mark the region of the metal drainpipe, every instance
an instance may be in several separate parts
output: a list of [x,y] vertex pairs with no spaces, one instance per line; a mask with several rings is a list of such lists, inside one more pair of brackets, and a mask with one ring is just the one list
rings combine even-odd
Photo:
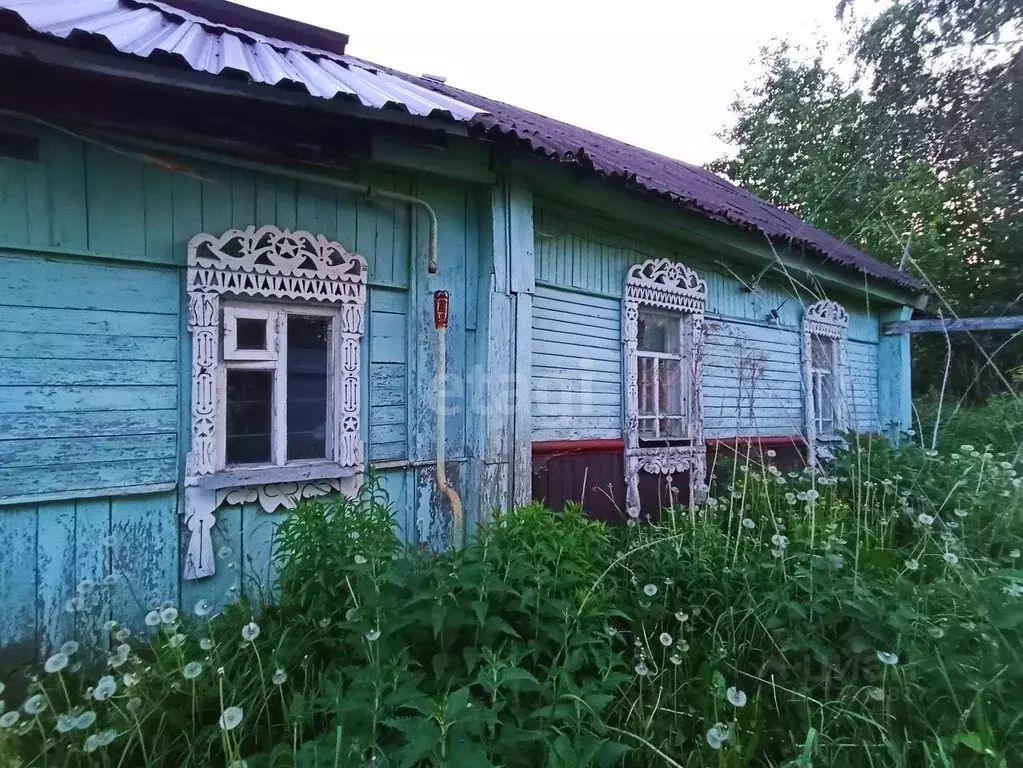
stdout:
[[438,487],[447,495],[451,505],[454,530],[454,546],[460,549],[464,543],[463,509],[461,500],[456,490],[447,483],[445,461],[445,443],[446,369],[446,332],[449,320],[449,294],[445,291],[435,291],[434,296],[434,317],[438,338],[437,380],[436,384],[437,404],[437,425],[436,472]]

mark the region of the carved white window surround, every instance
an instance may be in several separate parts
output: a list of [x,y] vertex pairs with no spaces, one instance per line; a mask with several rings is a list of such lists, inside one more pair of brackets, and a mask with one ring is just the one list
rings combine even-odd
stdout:
[[[848,413],[844,375],[846,352],[845,346],[849,317],[845,309],[835,301],[821,300],[806,307],[802,327],[802,357],[805,425],[808,455],[807,460],[812,466],[823,460],[834,458],[833,447],[841,441],[841,434],[848,429]],[[815,365],[815,352],[819,363],[822,353],[828,357],[824,365]],[[825,407],[832,413],[824,414]]]
[[[353,491],[364,458],[360,426],[360,352],[365,323],[367,268],[365,259],[323,236],[303,231],[292,232],[269,226],[228,231],[221,235],[199,234],[189,242],[187,263],[188,325],[192,338],[191,448],[186,460],[184,523],[191,533],[184,560],[184,579],[197,579],[215,574],[211,531],[216,522],[215,512],[223,503],[236,504],[258,501],[266,512],[295,507],[299,499],[327,494],[332,490]],[[244,306],[244,300],[282,302],[294,307],[332,307],[337,313],[333,340],[329,455],[327,461],[297,462],[271,467],[226,467],[222,436],[224,400],[221,395],[225,359],[235,360],[272,359],[274,324],[267,324],[267,354],[238,349],[235,324],[239,318],[256,318],[268,315],[264,305]],[[225,348],[221,349],[222,319],[227,322]],[[231,299],[229,306],[221,307],[222,296]]]
[[[623,341],[625,349],[626,404],[625,413],[625,459],[626,505],[628,513],[635,517],[640,512],[639,475],[641,471],[659,474],[689,473],[689,497],[691,505],[702,498],[706,476],[706,449],[703,436],[701,406],[701,361],[707,290],[707,283],[685,265],[665,259],[651,260],[630,267],[626,279],[623,306]],[[664,440],[662,445],[640,439],[639,377],[639,324],[641,307],[677,317],[680,321],[681,359],[684,411],[688,418],[685,440]]]

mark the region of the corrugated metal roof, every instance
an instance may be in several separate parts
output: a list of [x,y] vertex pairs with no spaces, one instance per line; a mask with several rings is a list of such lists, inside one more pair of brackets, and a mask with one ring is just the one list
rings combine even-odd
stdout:
[[103,38],[118,51],[142,57],[176,56],[195,71],[242,76],[260,84],[301,86],[313,96],[327,99],[342,98],[356,99],[365,106],[376,108],[398,108],[418,116],[448,118],[466,122],[479,115],[480,109],[428,89],[356,59],[284,41],[211,21],[154,0],[0,0],[0,13],[14,14],[35,32],[67,39],[82,35]]
[[304,88],[312,96],[326,99],[349,98],[373,108],[398,108],[418,116],[439,117],[468,123],[472,132],[483,137],[510,139],[530,151],[561,163],[574,164],[704,215],[762,234],[777,243],[789,243],[825,260],[915,291],[924,290],[920,281],[769,204],[706,169],[676,160],[519,108],[457,89],[433,80],[414,77],[352,57],[305,46],[205,19],[156,0],[0,0],[0,16],[12,14],[33,31],[73,41],[78,35],[106,41],[118,51],[142,57],[176,57],[198,72],[246,77],[254,82]]

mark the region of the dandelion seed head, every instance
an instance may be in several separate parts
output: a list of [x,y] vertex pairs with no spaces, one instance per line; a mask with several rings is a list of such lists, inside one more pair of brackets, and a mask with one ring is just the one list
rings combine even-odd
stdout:
[[254,642],[260,633],[260,628],[256,622],[251,621],[242,628],[241,633],[242,638],[247,642]]
[[741,708],[745,706],[747,702],[747,694],[733,685],[726,690],[726,698],[734,707]]
[[117,739],[118,731],[112,728],[108,728],[101,731],[94,735],[99,742],[101,746],[107,746]]
[[354,558],[354,562],[358,565],[362,565],[367,563],[367,558],[361,554],[357,554]]
[[152,610],[146,614],[145,619],[145,624],[150,627],[158,626],[161,622],[161,618],[159,610]]
[[176,633],[170,637],[167,642],[167,646],[174,648],[182,647],[186,640],[186,636],[180,633]]
[[34,716],[39,714],[46,710],[47,704],[45,697],[41,694],[35,694],[25,701],[23,705],[23,708],[26,713]]
[[96,734],[92,734],[84,741],[83,750],[87,753],[91,753],[101,748],[100,740]]
[[59,733],[67,733],[75,729],[77,722],[77,716],[67,713],[63,713],[58,716],[55,726],[55,730]]
[[755,529],[756,525],[755,521],[747,517],[742,520],[742,526],[749,530]]
[[76,719],[75,728],[79,730],[86,730],[92,726],[96,721],[97,717],[95,712],[91,710],[85,710],[78,715]]
[[917,518],[919,523],[924,526],[928,526],[932,525],[934,521],[934,517],[926,513],[920,513]]
[[117,688],[117,684],[114,678],[108,674],[99,679],[92,693],[92,697],[97,701],[103,701],[107,699],[115,693]]
[[182,673],[185,680],[195,680],[203,673],[203,665],[197,661],[190,661],[184,667]]
[[122,679],[123,684],[126,688],[130,688],[137,684],[138,678],[135,673],[128,672],[123,674]]
[[681,623],[685,623],[689,619],[689,615],[683,611],[679,610],[674,614],[675,618]]
[[213,608],[211,603],[205,599],[201,599],[194,605],[194,614],[200,618],[209,616],[212,612]]
[[775,458],[777,455],[776,451],[773,449],[769,449],[766,453],[767,457],[771,458]]
[[897,654],[885,651],[877,650],[876,655],[877,659],[883,664],[890,666],[894,666],[898,664],[899,658]]
[[955,553],[951,552],[945,552],[943,557],[947,564],[951,566],[957,566],[959,562],[959,557]]
[[641,661],[635,665],[634,670],[637,675],[641,677],[647,676],[649,673],[649,669],[646,664],[642,661]]
[[120,627],[113,635],[113,639],[119,642],[123,642],[129,638],[132,632],[126,627]]
[[728,726],[719,722],[708,730],[705,737],[708,744],[713,750],[719,750],[728,739],[730,735]]
[[918,570],[919,566],[919,562],[915,559],[912,558],[905,561],[905,566],[906,570],[910,571],[914,571]]
[[280,686],[284,684],[287,680],[287,676],[286,672],[282,668],[278,668],[274,673],[272,677],[272,681],[274,685]]
[[9,729],[18,722],[20,715],[17,710],[12,710],[0,715],[0,728]]
[[232,730],[240,724],[243,718],[243,711],[240,707],[234,706],[230,706],[223,711],[219,721],[220,726],[223,730],[228,731]]
[[381,636],[381,632],[377,629],[373,629],[365,633],[366,639],[370,642],[375,642]]
[[199,645],[202,650],[208,651],[212,649],[213,643],[211,639],[207,637],[205,637],[199,640]]
[[1020,558],[1021,553],[1019,549],[1012,549],[1008,554],[1009,558],[1015,560]]
[[871,699],[877,701],[883,701],[885,697],[884,691],[880,688],[875,686],[867,689],[867,696]]
[[662,632],[659,636],[659,640],[661,644],[665,647],[669,647],[673,644],[673,639],[671,635],[666,632]]
[[49,674],[55,674],[64,670],[69,665],[69,659],[67,654],[62,652],[58,652],[49,657],[44,664],[44,670]]
[[167,606],[161,609],[160,614],[160,621],[164,624],[171,625],[177,622],[179,615],[177,608],[172,605],[171,606]]
[[643,591],[646,596],[651,597],[655,596],[658,591],[658,587],[652,583],[648,583],[643,587]]

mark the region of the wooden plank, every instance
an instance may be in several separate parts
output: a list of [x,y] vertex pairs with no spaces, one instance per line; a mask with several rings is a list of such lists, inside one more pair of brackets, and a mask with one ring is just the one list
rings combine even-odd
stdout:
[[19,386],[6,387],[0,402],[0,413],[44,413],[105,411],[177,408],[177,385],[153,387],[80,386],[72,387],[41,387]]
[[0,660],[0,679],[4,679],[17,668],[34,660],[37,646],[36,607],[37,597],[37,508],[32,505],[0,510],[0,541],[3,547],[3,555],[0,559],[0,646],[3,650]]
[[97,336],[50,333],[31,333],[0,331],[0,358],[43,358],[91,361],[95,359],[177,361],[177,340],[173,338],[151,338],[131,336]]
[[115,462],[86,462],[70,465],[59,465],[47,467],[36,467],[30,472],[23,468],[0,468],[0,502],[6,497],[87,489],[156,484],[174,482],[177,472],[177,461],[173,458],[138,460],[130,460]]
[[108,386],[114,381],[123,386],[158,386],[174,380],[177,376],[179,367],[176,361],[158,361],[90,360],[20,358],[15,361],[7,360],[0,361],[0,388],[11,386],[51,387],[74,386]]
[[[597,359],[593,357],[575,358],[573,363],[575,370],[587,372],[606,372],[620,375],[622,364],[621,359]],[[563,349],[539,350],[534,346],[532,358],[534,366],[550,368],[564,368],[566,360]]]
[[406,409],[404,405],[398,406],[375,406],[370,409],[370,427],[377,426],[400,424],[404,426],[406,423]]
[[[103,498],[75,501],[75,561],[74,586],[87,579],[98,586],[109,572],[109,550],[106,541],[110,533],[110,500]],[[80,616],[76,628],[76,639],[83,644],[94,645],[99,641],[101,625],[109,619],[110,606],[107,591],[95,588],[92,593],[83,595],[88,604],[89,612]]]
[[[14,296],[18,306],[41,307],[60,309],[89,309],[178,315],[179,277],[178,271],[163,268],[85,263],[64,258],[45,257],[38,254],[26,255],[0,253],[0,274],[4,274],[6,297]],[[54,286],[74,286],[74,291],[57,291]]]
[[906,320],[887,322],[882,325],[882,335],[892,335],[908,333],[954,333],[958,332],[1012,330],[1018,330],[1023,329],[1023,314],[1014,316],[961,318]]
[[179,525],[176,492],[111,499],[111,571],[119,578],[112,591],[111,612],[112,618],[136,632],[144,631],[143,616],[149,611],[166,601],[178,602],[179,547],[177,546]]
[[177,320],[175,315],[141,312],[130,313],[113,311],[15,306],[18,296],[4,296],[5,305],[0,305],[0,328],[9,333],[60,334],[76,334],[92,336],[117,336],[162,337],[177,338]]
[[564,342],[557,342],[537,341],[533,346],[534,353],[541,355],[549,355],[565,359],[582,359],[596,361],[612,362],[621,365],[621,350],[616,348],[586,347],[577,346]]
[[25,182],[25,166],[28,161],[15,158],[0,157],[0,220],[5,224],[0,230],[0,242],[8,246],[22,247],[29,245]]
[[394,441],[388,442],[372,440],[370,445],[369,454],[370,461],[399,460],[407,459],[408,454],[408,445],[407,440]]
[[405,365],[397,363],[372,363],[370,367],[369,376],[370,383],[368,392],[370,407],[385,406],[407,406],[408,396]]
[[93,462],[119,461],[123,460],[175,458],[177,449],[177,435],[173,433],[108,437],[85,437],[52,439],[0,440],[0,467],[8,468],[65,465],[75,462],[84,457]]
[[565,377],[557,377],[537,376],[535,367],[532,379],[532,389],[534,393],[548,392],[563,393],[587,393],[612,395],[620,399],[622,390],[620,382],[616,381],[600,381],[588,380],[579,377],[578,373],[571,371],[566,371]]
[[0,439],[11,440],[38,438],[78,437],[82,435],[96,436],[164,433],[177,431],[179,411],[175,408],[146,410],[118,410],[75,412],[54,412],[0,413]]
[[123,485],[115,487],[108,487],[84,489],[61,489],[44,493],[7,496],[0,500],[0,504],[5,507],[34,504],[42,504],[96,498],[114,498],[120,496],[129,496],[165,493],[173,491],[177,488],[177,483],[173,482],[141,485]]
[[241,510],[241,538],[243,555],[240,570],[241,587],[243,592],[258,606],[272,599],[276,591],[277,569],[274,559],[276,526],[288,512],[284,510],[268,515],[259,504],[246,504]]
[[551,419],[542,427],[534,428],[532,435],[534,442],[542,442],[564,440],[608,439],[620,438],[622,434],[621,424],[614,424],[608,423],[591,426],[583,425],[574,420],[564,419]]
[[578,369],[569,369],[562,366],[554,366],[544,365],[534,360],[532,368],[532,377],[534,381],[547,379],[563,382],[581,381],[596,384],[614,384],[621,388],[622,381],[621,365],[612,370]]
[[55,647],[72,636],[76,615],[66,610],[66,603],[74,596],[76,583],[75,578],[75,502],[39,506],[38,515],[38,578],[37,620],[41,655],[45,656]]
[[58,247],[83,250],[89,250],[88,229],[88,209],[86,193],[85,144],[77,139],[52,133],[44,138],[43,146],[49,179],[49,208],[51,223],[50,231],[51,243]]
[[122,254],[145,258],[145,208],[144,165],[136,160],[96,145],[90,144],[85,146],[87,195],[89,248],[98,253]]

